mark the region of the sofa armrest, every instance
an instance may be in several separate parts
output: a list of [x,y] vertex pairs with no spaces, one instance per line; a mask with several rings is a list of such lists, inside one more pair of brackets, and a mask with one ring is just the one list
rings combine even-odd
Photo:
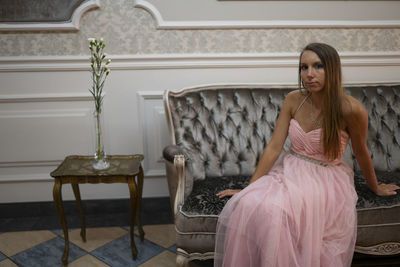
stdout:
[[178,179],[177,189],[174,202],[174,214],[176,214],[178,210],[179,205],[183,204],[185,195],[185,159],[184,155],[175,155],[174,160],[174,165],[177,171],[177,175]]
[[174,145],[170,145],[165,147],[163,151],[163,156],[165,160],[167,177],[170,196],[171,203],[171,207],[175,215],[178,210],[179,205],[183,205],[185,194],[186,179],[185,168],[185,157],[181,149]]
[[165,160],[170,162],[173,163],[174,163],[174,159],[176,155],[183,155],[183,152],[178,146],[174,145],[169,145],[165,147],[163,151],[163,156]]

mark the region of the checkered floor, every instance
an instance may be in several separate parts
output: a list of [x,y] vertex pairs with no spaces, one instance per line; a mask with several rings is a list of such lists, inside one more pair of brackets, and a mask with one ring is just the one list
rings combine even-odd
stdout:
[[[143,267],[162,267],[175,266],[176,251],[174,225],[169,224],[165,225],[144,225],[145,239],[142,243],[137,235],[134,240],[138,250],[138,258],[134,261],[131,255],[129,233],[129,227],[109,227],[87,228],[87,242],[83,242],[79,235],[80,229],[74,229],[70,230],[69,235],[70,240],[68,266],[77,266],[88,267],[92,266],[101,267],[111,266],[116,267],[138,266]],[[47,267],[62,266],[61,259],[64,247],[63,230],[40,230],[34,231],[4,232],[0,234],[0,267],[16,266],[27,267]],[[196,261],[190,263],[190,267],[207,267],[212,266],[212,261]]]
[[[145,239],[142,243],[137,235],[135,238],[135,243],[139,253],[137,259],[133,260],[131,255],[129,233],[129,227],[121,227],[117,226],[107,227],[97,227],[87,228],[87,242],[83,242],[79,234],[81,229],[73,229],[69,231],[70,246],[68,266],[77,267],[127,267],[131,266],[148,267],[170,267],[175,266],[176,249],[175,242],[175,234],[174,225],[170,224],[160,224],[156,225],[144,225]],[[0,267],[13,267],[17,266],[26,267],[52,267],[63,266],[61,260],[64,247],[63,231],[57,230],[16,231],[10,232],[0,232]],[[353,261],[352,267],[364,267],[368,266],[373,267],[396,267],[400,266],[398,257],[391,259],[377,261],[371,258]],[[193,261],[189,263],[189,267],[213,267],[213,260],[206,261]]]

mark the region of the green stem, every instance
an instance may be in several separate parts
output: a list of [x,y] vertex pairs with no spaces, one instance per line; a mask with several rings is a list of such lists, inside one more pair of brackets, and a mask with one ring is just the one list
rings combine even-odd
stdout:
[[101,159],[102,158],[101,143],[101,135],[100,118],[100,113],[96,111],[96,121],[97,139],[97,149],[96,153],[97,155],[97,159]]

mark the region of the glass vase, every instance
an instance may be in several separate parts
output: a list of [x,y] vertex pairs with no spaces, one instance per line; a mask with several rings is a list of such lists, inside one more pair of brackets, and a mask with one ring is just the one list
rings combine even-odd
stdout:
[[94,157],[93,168],[97,170],[103,170],[109,168],[110,165],[107,159],[107,157],[104,148],[104,139],[103,126],[104,122],[103,117],[103,113],[104,112],[95,110],[94,112],[95,134],[95,150]]

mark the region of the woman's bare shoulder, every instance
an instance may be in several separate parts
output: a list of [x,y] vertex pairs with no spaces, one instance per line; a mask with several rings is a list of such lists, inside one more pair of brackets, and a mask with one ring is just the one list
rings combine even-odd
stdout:
[[296,90],[292,90],[294,91],[289,92],[286,98],[289,98],[293,100],[299,99],[303,99],[307,94],[307,93],[302,91],[298,89]]
[[300,90],[296,90],[289,92],[285,99],[286,105],[288,105],[292,111],[296,109],[301,102],[306,97],[306,93],[305,93]]
[[350,95],[346,94],[344,97],[343,104],[342,103],[343,116],[345,117],[349,117],[358,116],[364,113],[365,112],[365,108],[364,107],[357,99]]
[[346,125],[350,125],[355,123],[356,122],[365,121],[363,120],[368,118],[368,114],[366,110],[362,104],[357,99],[350,95],[345,94],[342,107],[343,117],[346,123]]

